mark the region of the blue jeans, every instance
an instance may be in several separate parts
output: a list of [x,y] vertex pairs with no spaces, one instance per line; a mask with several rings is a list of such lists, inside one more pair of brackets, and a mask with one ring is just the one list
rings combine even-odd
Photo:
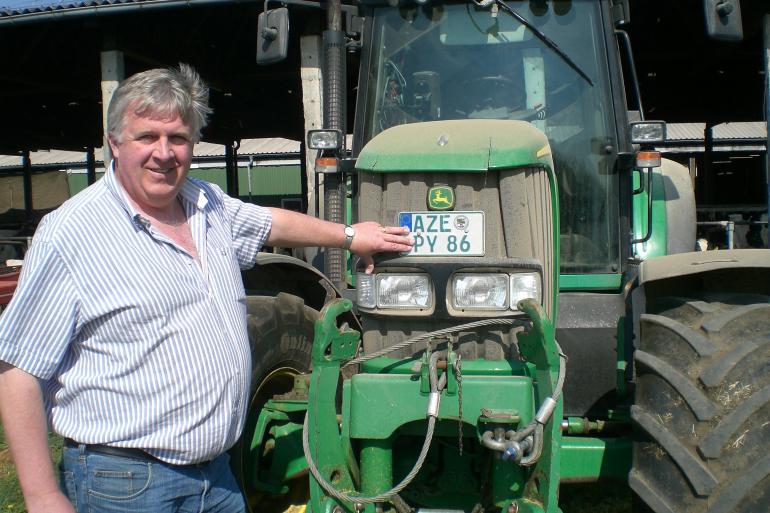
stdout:
[[63,448],[61,467],[62,486],[78,513],[245,513],[245,506],[243,498],[229,466],[229,456],[224,454],[208,463],[198,465],[178,466],[151,461],[102,454],[88,451],[82,446]]

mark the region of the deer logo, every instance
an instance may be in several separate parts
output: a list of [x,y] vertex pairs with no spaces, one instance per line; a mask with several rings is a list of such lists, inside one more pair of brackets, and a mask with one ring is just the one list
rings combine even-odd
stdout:
[[428,195],[428,206],[430,210],[450,210],[454,208],[455,199],[453,190],[447,186],[438,186],[430,188]]

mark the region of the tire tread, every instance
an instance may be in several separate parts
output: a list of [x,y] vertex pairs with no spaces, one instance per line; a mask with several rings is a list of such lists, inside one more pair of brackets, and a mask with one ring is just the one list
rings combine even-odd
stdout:
[[632,422],[639,430],[639,439],[634,444],[634,461],[629,477],[630,486],[647,507],[657,513],[752,513],[770,510],[770,459],[765,455],[770,440],[770,297],[754,294],[724,294],[702,298],[660,297],[659,304],[663,310],[640,316],[640,332],[634,357],[636,364],[636,403],[631,409]]

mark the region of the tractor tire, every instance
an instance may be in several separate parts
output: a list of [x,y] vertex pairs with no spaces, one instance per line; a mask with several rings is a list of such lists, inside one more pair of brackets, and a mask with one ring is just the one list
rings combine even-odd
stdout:
[[243,490],[249,510],[255,512],[278,512],[291,511],[293,506],[305,504],[309,498],[308,479],[299,477],[290,483],[290,492],[283,497],[256,491],[250,485],[249,474],[257,471],[253,465],[250,447],[259,414],[263,405],[277,394],[284,394],[292,390],[295,376],[311,371],[311,351],[314,338],[314,323],[319,317],[319,312],[305,305],[302,298],[281,292],[277,297],[252,296],[247,298],[248,330],[252,359],[252,370],[250,400],[246,424],[240,440],[231,450],[231,466]]
[[630,487],[652,512],[659,513],[754,513],[770,511],[770,460],[767,450],[770,445],[770,296],[724,294],[700,300],[671,298],[671,307],[660,312],[641,315],[638,346],[634,356],[636,375],[636,399],[630,413],[639,437],[634,444],[632,469],[629,475]]

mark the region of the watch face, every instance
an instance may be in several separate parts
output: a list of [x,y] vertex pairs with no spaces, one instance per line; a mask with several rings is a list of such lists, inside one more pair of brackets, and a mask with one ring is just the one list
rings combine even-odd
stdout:
[[344,231],[345,235],[349,237],[353,237],[355,234],[355,230],[350,226],[346,226]]

